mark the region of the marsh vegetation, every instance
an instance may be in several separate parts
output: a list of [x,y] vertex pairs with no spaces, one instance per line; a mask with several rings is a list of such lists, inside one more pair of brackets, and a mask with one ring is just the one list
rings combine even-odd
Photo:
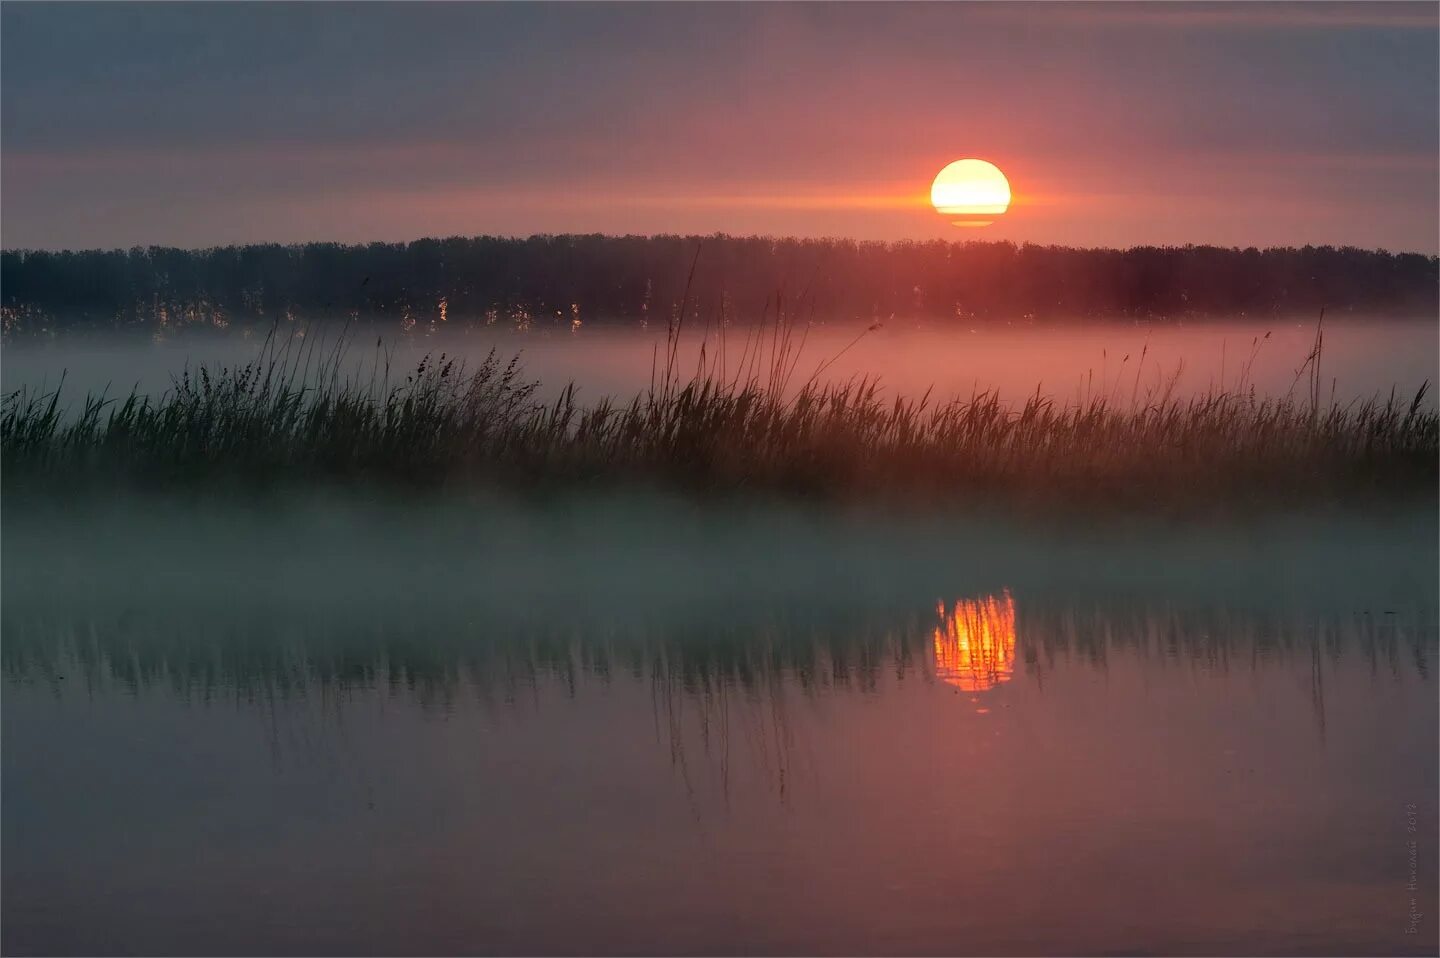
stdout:
[[357,361],[353,336],[301,336],[276,324],[253,359],[233,365],[185,367],[162,394],[93,394],[73,403],[63,387],[17,389],[5,396],[0,431],[7,486],[130,482],[147,487],[177,484],[268,484],[314,480],[431,486],[475,483],[532,488],[640,484],[704,493],[740,492],[946,503],[1220,504],[1333,500],[1432,493],[1437,477],[1440,419],[1425,382],[1412,394],[1339,401],[1323,371],[1323,325],[1289,389],[1277,396],[1256,390],[1248,372],[1264,342],[1254,339],[1232,382],[1187,394],[1142,351],[1070,401],[1036,391],[1019,402],[983,388],[961,396],[888,396],[875,378],[825,379],[826,370],[867,332],[818,363],[804,353],[809,326],[781,307],[756,326],[688,330],[700,347],[683,354],[684,312],[655,347],[648,384],[631,397],[581,402],[573,386],[541,392],[516,360],[492,351],[474,367],[441,353],[400,374],[382,340]]

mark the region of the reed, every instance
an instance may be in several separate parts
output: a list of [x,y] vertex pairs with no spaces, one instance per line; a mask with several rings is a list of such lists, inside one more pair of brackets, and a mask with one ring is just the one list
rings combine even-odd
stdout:
[[706,323],[702,359],[691,375],[681,376],[677,348],[685,314],[673,323],[649,388],[627,402],[607,399],[582,407],[572,385],[544,404],[516,361],[505,362],[494,352],[472,369],[443,354],[392,380],[389,354],[378,340],[367,373],[341,375],[351,343],[268,337],[255,360],[240,367],[186,369],[161,397],[89,395],[74,410],[65,408],[60,392],[10,392],[0,413],[5,486],[257,484],[328,480],[429,485],[485,482],[537,486],[642,483],[702,492],[748,492],[881,499],[1119,505],[1311,500],[1435,493],[1440,416],[1426,400],[1427,384],[1410,397],[1387,396],[1347,403],[1322,402],[1319,376],[1320,338],[1300,374],[1311,373],[1306,396],[1264,397],[1244,385],[1178,398],[1174,378],[1146,388],[1097,390],[1066,404],[1037,393],[1015,405],[988,391],[954,399],[886,398],[874,378],[822,384],[825,362],[801,379],[803,295],[795,307],[777,297],[765,320],[725,349],[724,322]]

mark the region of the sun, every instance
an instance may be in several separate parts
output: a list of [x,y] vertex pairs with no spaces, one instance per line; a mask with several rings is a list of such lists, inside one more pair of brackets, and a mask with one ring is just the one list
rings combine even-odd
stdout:
[[977,227],[990,225],[996,217],[1006,212],[1011,201],[1011,192],[1009,182],[999,168],[986,160],[967,158],[950,163],[939,172],[931,186],[931,203],[941,215],[960,217],[953,222],[958,226]]

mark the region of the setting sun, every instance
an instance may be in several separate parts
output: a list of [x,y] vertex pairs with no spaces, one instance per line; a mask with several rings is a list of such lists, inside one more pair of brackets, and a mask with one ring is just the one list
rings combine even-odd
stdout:
[[947,216],[956,216],[955,225],[975,227],[990,225],[996,217],[1006,212],[1011,201],[1011,190],[1007,179],[997,166],[985,160],[969,158],[953,162],[942,169],[933,182],[931,189],[931,201],[937,212]]
[[1440,586],[1440,397],[1440,1],[703,3],[353,3],[337,18],[317,3],[0,3],[0,682],[0,958],[7,954],[821,954],[1439,954],[1440,834]]

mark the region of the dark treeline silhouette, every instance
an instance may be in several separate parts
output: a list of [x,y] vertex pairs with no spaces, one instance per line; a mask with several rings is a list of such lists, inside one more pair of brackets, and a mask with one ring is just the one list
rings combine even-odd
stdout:
[[148,323],[222,325],[235,321],[358,315],[426,322],[667,321],[677,312],[690,283],[689,302],[697,315],[754,321],[777,294],[821,321],[883,319],[893,316],[976,320],[1203,317],[1313,313],[1322,307],[1359,313],[1433,315],[1437,309],[1437,258],[1419,254],[1327,247],[1240,249],[1202,246],[1084,249],[999,242],[869,242],[748,237],[543,235],[524,239],[491,237],[428,239],[408,243],[261,245],[193,250],[153,247],[108,251],[5,251],[0,262],[0,291],[7,330],[89,325],[103,327]]

